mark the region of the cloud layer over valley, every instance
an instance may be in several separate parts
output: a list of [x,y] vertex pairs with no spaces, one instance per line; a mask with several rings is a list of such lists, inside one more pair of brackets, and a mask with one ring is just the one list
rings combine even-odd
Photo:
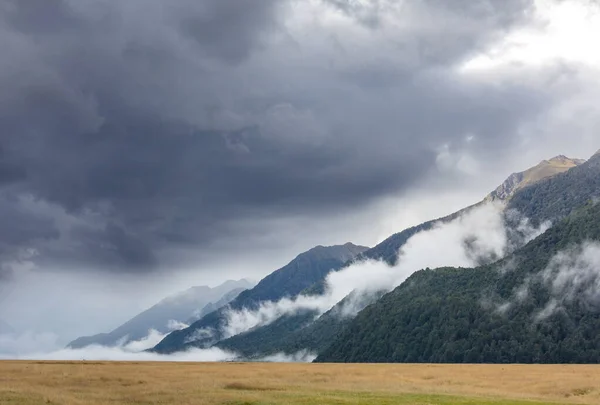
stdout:
[[[168,355],[163,355],[146,351],[162,340],[166,335],[150,329],[148,336],[137,341],[130,342],[125,345],[109,346],[94,345],[79,349],[59,348],[55,335],[47,334],[0,335],[0,359],[71,361],[129,361],[208,362],[219,362],[239,360],[238,354],[216,348],[200,349],[193,349]],[[298,353],[290,354],[279,353],[256,359],[253,361],[272,362],[310,362],[317,356],[307,351],[299,351]]]

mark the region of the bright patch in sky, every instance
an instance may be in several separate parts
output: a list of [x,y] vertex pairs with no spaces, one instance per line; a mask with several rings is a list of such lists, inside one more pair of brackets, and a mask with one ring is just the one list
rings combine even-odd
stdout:
[[597,50],[600,37],[600,5],[593,1],[583,0],[564,2],[553,0],[537,0],[535,4],[534,23],[528,27],[515,30],[492,48],[485,52],[469,60],[461,66],[461,71],[465,72],[480,71],[507,66],[540,66],[552,62],[563,62],[583,64],[592,67],[600,68],[600,54]]

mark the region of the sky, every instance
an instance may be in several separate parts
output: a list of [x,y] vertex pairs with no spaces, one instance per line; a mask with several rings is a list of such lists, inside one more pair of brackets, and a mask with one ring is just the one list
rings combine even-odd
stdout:
[[600,98],[600,60],[595,44],[600,32],[600,6],[592,0],[253,0],[126,0],[0,0],[0,209],[0,318],[20,332],[59,334],[61,341],[110,329],[165,296],[192,286],[246,277],[259,279],[313,246],[351,242],[371,246],[410,225],[445,215],[481,199],[512,173],[559,154],[588,159],[600,146],[598,102]]

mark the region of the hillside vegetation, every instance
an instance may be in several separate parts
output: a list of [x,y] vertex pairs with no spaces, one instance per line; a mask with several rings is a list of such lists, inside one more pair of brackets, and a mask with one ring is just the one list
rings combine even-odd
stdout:
[[[523,216],[516,216],[516,220],[512,213],[530,200],[538,206],[536,223],[551,220],[556,222],[559,216],[550,208],[562,204],[574,209],[589,200],[599,188],[594,185],[600,177],[600,172],[595,164],[595,159],[588,163],[578,159],[570,159],[563,156],[557,156],[523,172],[514,174],[485,199],[485,201],[507,200],[507,224],[513,230],[510,235],[515,246],[521,246],[525,243],[518,231]],[[273,323],[230,338],[218,343],[219,347],[239,353],[246,357],[253,357],[280,352],[291,353],[301,350],[307,350],[314,353],[322,353],[334,342],[351,322],[351,318],[338,315],[339,303],[335,308],[314,321],[315,313],[305,313],[287,316]],[[375,247],[366,251],[354,260],[367,259],[383,260],[392,265],[397,263],[399,249],[414,235],[431,229],[440,222],[450,222],[476,206],[472,206],[441,219],[427,222],[394,235]],[[569,189],[571,193],[584,196],[580,199],[571,199],[564,202],[560,193],[535,191],[539,189],[544,190]],[[320,294],[326,289],[323,279],[306,290],[304,294]],[[376,301],[382,294],[366,297],[364,306]],[[568,176],[565,172],[583,164],[583,168]],[[515,203],[508,203],[513,198],[517,199]]]
[[569,170],[537,183],[533,186],[525,187],[515,194],[508,204],[508,209],[516,209],[524,216],[530,219],[535,226],[547,220],[555,221],[565,217],[591,200],[595,200],[600,197],[600,154],[596,154],[586,162]]
[[600,241],[600,204],[590,204],[558,224],[510,257],[492,265],[471,269],[448,268],[418,271],[400,286],[360,313],[332,345],[316,359],[320,362],[411,362],[454,363],[600,363],[600,311],[595,296],[590,297],[588,293],[597,283],[600,269],[592,268],[585,283],[571,285],[572,289],[557,292],[553,280],[561,275],[545,272],[554,256],[589,241]]
[[[173,333],[154,349],[165,354],[193,347],[218,347],[238,353],[244,358],[256,358],[281,352],[291,354],[301,350],[319,354],[318,361],[489,362],[567,362],[576,361],[580,356],[571,353],[573,345],[583,342],[591,344],[583,327],[584,337],[572,341],[550,336],[548,330],[558,325],[569,331],[576,330],[565,320],[561,321],[551,317],[535,324],[534,332],[522,334],[519,329],[530,325],[538,312],[557,304],[548,296],[547,287],[528,279],[528,275],[543,271],[552,256],[559,251],[562,243],[573,244],[578,240],[573,234],[557,236],[557,240],[549,242],[546,237],[562,232],[571,220],[580,222],[573,232],[588,229],[587,238],[594,239],[596,235],[587,227],[598,222],[597,218],[591,218],[593,207],[589,207],[568,220],[562,221],[598,197],[600,189],[600,155],[596,155],[586,162],[561,156],[545,161],[526,171],[512,175],[483,201],[440,219],[426,222],[393,235],[373,248],[352,252],[345,261],[320,257],[318,261],[302,260],[309,252],[299,256],[287,266],[266,277],[254,289],[244,292],[226,309],[209,314],[186,330]],[[369,307],[365,312],[370,321],[365,324],[339,313],[340,304],[319,317],[317,312],[306,311],[285,316],[237,335],[229,336],[221,332],[229,309],[256,308],[262,303],[300,295],[318,295],[324,292],[326,275],[364,259],[382,260],[391,265],[397,264],[399,250],[413,235],[430,230],[440,222],[449,222],[491,199],[503,201],[510,248],[505,252],[509,257],[495,264],[472,269],[447,269],[417,274],[399,288],[401,292],[408,288],[411,293],[385,306],[389,296],[379,301],[374,312]],[[528,247],[511,256],[515,248],[522,247],[527,239],[522,227],[527,220],[537,228],[543,223],[558,225]],[[560,306],[560,312],[571,311],[587,323],[595,313],[569,302],[569,306]],[[511,306],[509,295],[527,282],[528,299]],[[382,293],[366,298],[362,308],[378,300]],[[515,271],[502,273],[502,270],[519,263]],[[397,345],[396,338],[399,333],[404,334]],[[589,351],[582,350],[590,363]],[[355,328],[358,324],[360,334],[354,335]],[[406,314],[393,318],[406,309]]]

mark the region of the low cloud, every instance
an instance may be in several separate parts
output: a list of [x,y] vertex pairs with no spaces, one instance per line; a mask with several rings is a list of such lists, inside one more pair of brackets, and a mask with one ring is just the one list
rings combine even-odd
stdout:
[[162,333],[154,329],[149,329],[147,335],[138,340],[129,341],[128,336],[124,336],[113,346],[92,345],[79,349],[63,348],[58,334],[47,332],[38,333],[29,331],[24,333],[12,333],[0,334],[0,358],[39,359],[53,359],[45,356],[54,356],[58,359],[71,359],[86,358],[102,360],[114,360],[127,359],[133,355],[137,355],[153,347],[173,331],[185,328],[186,324],[171,320],[167,325],[169,332]]
[[[522,283],[514,289],[510,299],[501,301],[487,298],[482,299],[482,306],[504,316],[510,310],[526,301],[530,294],[532,288],[539,287],[545,288],[551,296],[544,306],[533,314],[533,320],[539,322],[565,310],[565,305],[577,301],[588,307],[600,308],[600,243],[588,241],[559,252],[550,259],[545,269],[536,274],[526,277]],[[501,266],[501,272],[505,273],[514,270],[518,265],[518,259],[512,259]]]
[[576,247],[560,252],[551,259],[547,267],[540,275],[543,282],[550,290],[552,297],[544,309],[536,315],[536,320],[543,320],[563,309],[563,305],[578,300],[591,307],[598,307],[600,303],[600,243],[588,241]]
[[515,229],[507,228],[502,204],[488,203],[467,211],[451,222],[440,222],[428,231],[419,233],[410,238],[400,251],[398,264],[393,267],[382,261],[369,260],[356,263],[340,271],[330,273],[326,279],[325,293],[317,296],[302,295],[294,299],[286,298],[276,302],[265,302],[257,309],[231,310],[226,312],[226,320],[222,328],[224,338],[238,335],[254,328],[270,324],[282,316],[305,311],[313,311],[319,316],[344,300],[339,312],[343,316],[353,316],[367,305],[371,301],[367,298],[378,293],[390,291],[399,285],[415,272],[424,268],[454,267],[472,267],[501,258],[517,246],[534,238],[546,230],[549,225],[544,223],[540,228],[533,228],[527,219],[521,218],[516,212],[510,213],[512,219],[517,219]]
[[[49,333],[28,333],[20,335],[12,334],[0,335],[0,359],[70,361],[92,360],[99,361],[147,361],[192,362],[219,362],[239,360],[245,360],[236,353],[217,348],[199,349],[193,349],[167,355],[163,355],[146,351],[154,346],[167,335],[151,329],[147,337],[119,346],[111,347],[95,345],[79,349],[58,348],[57,335]],[[300,351],[292,354],[279,353],[262,358],[251,360],[262,362],[310,362],[316,358],[316,354],[306,351]]]
[[[489,310],[494,310],[496,313],[504,316],[516,305],[523,303],[529,296],[530,291],[529,291],[532,281],[532,277],[527,277],[522,284],[514,289],[510,300],[502,300],[497,297],[490,298],[489,296],[482,298],[481,303],[483,308]],[[516,259],[511,258],[507,263],[503,263],[500,268],[500,273],[503,274],[516,268]]]
[[27,353],[38,352],[43,353],[55,350],[59,347],[58,341],[58,337],[56,334],[47,332],[42,333],[26,332],[21,334],[13,333],[0,334],[0,359],[4,359],[17,358],[21,355]]
[[168,330],[172,331],[176,330],[180,330],[188,327],[189,325],[185,323],[175,320],[169,320],[167,324],[167,326]]
[[136,341],[132,341],[122,346],[125,351],[130,352],[140,352],[149,349],[153,347],[161,341],[166,335],[159,332],[157,330],[151,329],[149,332],[148,336]]
[[292,354],[279,353],[262,358],[258,361],[268,362],[291,363],[307,363],[311,362],[317,358],[317,354],[311,352],[306,350],[302,350]]
[[217,348],[203,349],[198,349],[167,355],[162,355],[146,352],[130,352],[121,348],[97,346],[92,346],[82,349],[62,349],[46,353],[42,352],[37,353],[35,352],[18,356],[6,356],[0,355],[0,358],[26,360],[58,360],[73,361],[86,360],[109,361],[155,361],[198,362],[213,362],[230,361],[236,359],[236,355]]

